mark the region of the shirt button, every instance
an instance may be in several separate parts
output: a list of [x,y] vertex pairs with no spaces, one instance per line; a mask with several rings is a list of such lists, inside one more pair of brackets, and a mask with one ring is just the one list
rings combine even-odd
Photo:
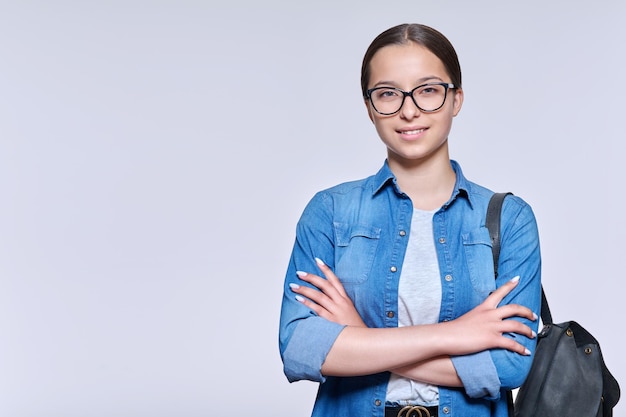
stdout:
[[377,399],[374,401],[374,403],[376,406],[380,406],[382,404],[381,400]]
[[389,318],[393,318],[395,315],[393,311],[388,311],[387,313],[387,317]]
[[450,411],[449,407],[446,406],[445,408],[444,406],[442,410],[444,414],[449,414],[450,412]]
[[440,237],[439,239],[439,243],[443,244],[444,242],[445,244],[446,240],[444,237]]
[[390,269],[391,272],[397,272],[397,270],[396,266],[392,266]]
[[445,280],[449,282],[452,281],[452,276],[450,275],[446,275],[445,278]]
[[407,233],[403,230],[402,229],[399,233],[400,236],[404,237],[406,234]]

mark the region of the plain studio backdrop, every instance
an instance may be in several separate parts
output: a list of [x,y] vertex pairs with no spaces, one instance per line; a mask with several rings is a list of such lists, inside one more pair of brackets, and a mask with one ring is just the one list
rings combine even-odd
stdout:
[[[625,24],[626,8],[624,1],[472,1],[226,2],[125,0],[121,1],[2,2],[0,10],[0,417],[91,417],[308,416],[317,385],[310,382],[287,383],[278,354],[278,323],[283,281],[297,221],[307,201],[322,188],[375,173],[386,153],[367,117],[358,86],[363,51],[380,31],[399,23],[421,22],[441,30],[456,46],[463,70],[465,102],[449,136],[451,153],[471,179],[496,191],[512,191],[532,204],[540,226],[544,283],[556,321],[577,320],[599,338],[609,368],[623,385],[626,377],[620,322],[624,315],[623,269],[626,202],[623,197]],[[618,417],[626,410],[623,400],[615,410]]]

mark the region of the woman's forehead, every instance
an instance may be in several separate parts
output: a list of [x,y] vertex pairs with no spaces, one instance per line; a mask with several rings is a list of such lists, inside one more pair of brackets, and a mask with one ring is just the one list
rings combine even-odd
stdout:
[[370,63],[370,85],[376,83],[383,81],[403,81],[408,79],[414,81],[436,78],[441,79],[448,78],[444,64],[437,56],[424,46],[411,42],[411,43],[399,45],[389,45],[382,48],[375,53]]

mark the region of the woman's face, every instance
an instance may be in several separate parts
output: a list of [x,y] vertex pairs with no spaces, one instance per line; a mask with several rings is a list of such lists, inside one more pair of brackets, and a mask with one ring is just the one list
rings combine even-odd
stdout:
[[[366,100],[369,117],[373,122],[380,137],[388,149],[388,158],[390,163],[417,163],[436,158],[448,161],[447,139],[452,125],[452,120],[460,111],[463,99],[463,91],[459,90],[449,90],[443,107],[434,112],[422,112],[410,98],[406,97],[400,110],[392,115],[381,115],[374,110],[370,101]],[[408,92],[421,84],[439,82],[451,83],[450,79],[441,60],[423,46],[413,43],[403,45],[391,45],[380,49],[373,57],[370,63],[370,76],[368,89],[379,87],[394,87]]]

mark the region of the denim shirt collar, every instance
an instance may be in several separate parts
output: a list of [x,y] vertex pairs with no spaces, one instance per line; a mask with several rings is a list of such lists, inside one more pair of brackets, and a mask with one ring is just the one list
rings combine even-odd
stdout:
[[[471,208],[473,208],[471,193],[471,184],[464,176],[460,165],[454,160],[449,160],[456,176],[456,181],[450,200],[443,205],[443,208],[447,208],[458,197],[466,198]],[[388,186],[392,186],[395,192],[399,195],[403,194],[397,185],[397,181],[395,176],[389,167],[388,160],[385,160],[383,165],[381,168],[373,178],[372,187],[373,188],[372,195],[375,195]]]

